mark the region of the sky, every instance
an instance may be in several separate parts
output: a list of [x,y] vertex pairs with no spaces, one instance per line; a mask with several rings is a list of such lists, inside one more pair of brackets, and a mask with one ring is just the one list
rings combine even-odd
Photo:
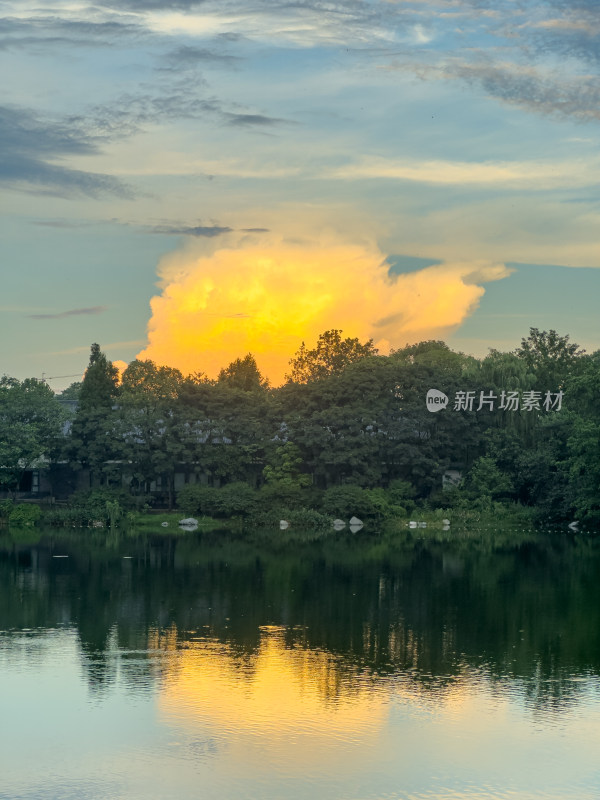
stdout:
[[0,0],[0,69],[4,78],[0,114],[0,375],[45,377],[57,392],[83,375],[93,341],[113,360],[126,363],[138,357],[214,377],[227,363],[252,351],[262,371],[277,385],[302,340],[310,347],[325,329],[340,328],[345,335],[372,338],[382,353],[424,339],[443,339],[454,349],[484,357],[490,347],[512,351],[532,327],[556,330],[590,351],[600,348],[597,305],[600,297],[600,7],[596,0],[315,0],[108,0],[104,2]]

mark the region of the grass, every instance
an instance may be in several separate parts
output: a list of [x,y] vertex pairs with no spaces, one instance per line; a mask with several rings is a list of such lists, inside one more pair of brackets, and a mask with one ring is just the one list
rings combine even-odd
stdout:
[[[157,513],[129,512],[124,519],[119,521],[119,528],[133,530],[146,533],[156,533],[167,534],[171,533],[179,535],[185,532],[179,525],[180,521],[188,516],[182,511],[173,511]],[[231,525],[230,521],[218,520],[208,517],[196,517],[199,526],[194,530],[207,531],[229,529]]]

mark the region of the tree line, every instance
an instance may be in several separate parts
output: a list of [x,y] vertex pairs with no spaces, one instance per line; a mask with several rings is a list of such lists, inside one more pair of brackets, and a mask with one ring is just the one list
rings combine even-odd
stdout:
[[[293,509],[322,508],[324,495],[333,514],[362,504],[364,515],[381,516],[411,510],[415,503],[447,508],[459,505],[491,510],[497,503],[527,506],[546,519],[597,522],[600,516],[600,351],[587,354],[566,336],[533,328],[512,353],[493,350],[482,360],[453,351],[443,341],[424,341],[380,356],[371,340],[363,343],[336,330],[325,331],[311,350],[304,343],[290,362],[290,373],[282,387],[270,387],[250,353],[223,368],[216,380],[199,373],[185,376],[173,368],[135,359],[121,375],[95,343],[84,378],[57,396],[40,380],[0,379],[0,488],[15,492],[25,472],[44,459],[75,474],[84,470],[91,487],[124,486],[130,495],[148,498],[151,485],[162,502],[172,506],[178,497],[198,513],[228,504],[243,506],[278,504]],[[426,398],[430,389],[447,398],[445,407],[433,414]],[[77,400],[75,413],[66,411],[67,400]],[[457,486],[443,478],[461,478]]]

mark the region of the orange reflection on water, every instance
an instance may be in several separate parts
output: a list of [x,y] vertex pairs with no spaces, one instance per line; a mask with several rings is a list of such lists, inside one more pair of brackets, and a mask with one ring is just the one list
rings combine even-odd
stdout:
[[229,647],[211,640],[192,642],[189,648],[182,652],[166,678],[159,702],[162,713],[177,720],[178,724],[195,726],[199,721],[209,721],[221,728],[255,733],[263,730],[272,733],[301,735],[308,732],[312,737],[364,739],[376,736],[388,713],[388,707],[381,693],[373,690],[373,686],[355,681],[351,690],[342,692],[340,669],[331,655],[321,651],[286,645],[283,630],[278,628],[263,628],[260,647],[255,654],[242,656]]
[[[404,797],[414,800],[475,800],[541,797],[545,800],[575,800],[565,788],[578,768],[565,765],[595,763],[594,715],[586,728],[576,716],[533,725],[524,703],[523,688],[465,663],[455,664],[455,673],[443,676],[416,669],[407,662],[387,674],[369,672],[356,661],[306,645],[305,630],[262,626],[259,645],[251,651],[233,643],[202,637],[185,641],[175,627],[151,632],[149,644],[160,662],[161,688],[157,698],[160,724],[169,730],[179,776],[188,769],[191,780],[200,776],[216,797],[345,797],[364,800]],[[407,655],[419,650],[417,639],[404,634]],[[565,735],[572,743],[565,755]],[[583,790],[576,800],[592,797]]]

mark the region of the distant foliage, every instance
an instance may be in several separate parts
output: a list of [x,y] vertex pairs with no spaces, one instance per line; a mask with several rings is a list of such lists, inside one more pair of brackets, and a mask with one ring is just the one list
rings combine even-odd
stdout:
[[0,520],[8,520],[11,513],[14,508],[14,501],[10,499],[0,500]]
[[55,526],[80,527],[113,527],[121,525],[129,513],[136,509],[140,510],[148,508],[142,505],[124,489],[101,488],[92,490],[76,492],[71,496],[68,507],[62,507],[52,508],[44,512],[44,521],[48,524]]
[[39,506],[32,504],[19,504],[14,507],[9,516],[9,521],[10,525],[27,527],[35,525],[42,516],[42,512]]
[[327,489],[324,493],[322,500],[322,510],[331,515],[347,521],[353,516],[363,519],[376,519],[385,516],[389,504],[383,489],[367,489],[354,485],[344,485]]
[[291,532],[332,530],[333,524],[333,517],[311,508],[303,508],[291,509],[283,507],[258,509],[249,522],[253,527],[277,530],[282,519],[289,523],[290,528],[280,533],[284,538],[289,529]]
[[177,495],[178,506],[185,512],[192,515],[202,515],[217,518],[246,517],[252,514],[258,504],[258,494],[247,484],[240,481],[217,488],[200,485],[191,485],[184,488]]
[[0,380],[0,488],[15,492],[27,469],[31,469],[42,460],[56,455],[61,442],[63,424],[67,414],[47,384],[34,378],[29,378],[22,381],[4,376]]
[[78,382],[73,382],[57,396],[61,401],[66,400],[78,401],[80,395],[82,384],[81,380]]
[[134,510],[137,506],[136,501],[126,489],[100,488],[90,490],[75,492],[70,499],[70,505],[88,508],[91,511],[99,514],[103,514],[106,508],[106,503],[116,503],[124,509],[129,510]]
[[59,527],[73,527],[75,528],[88,527],[97,519],[97,515],[87,508],[79,506],[65,507],[51,508],[44,513],[44,522],[48,525]]

